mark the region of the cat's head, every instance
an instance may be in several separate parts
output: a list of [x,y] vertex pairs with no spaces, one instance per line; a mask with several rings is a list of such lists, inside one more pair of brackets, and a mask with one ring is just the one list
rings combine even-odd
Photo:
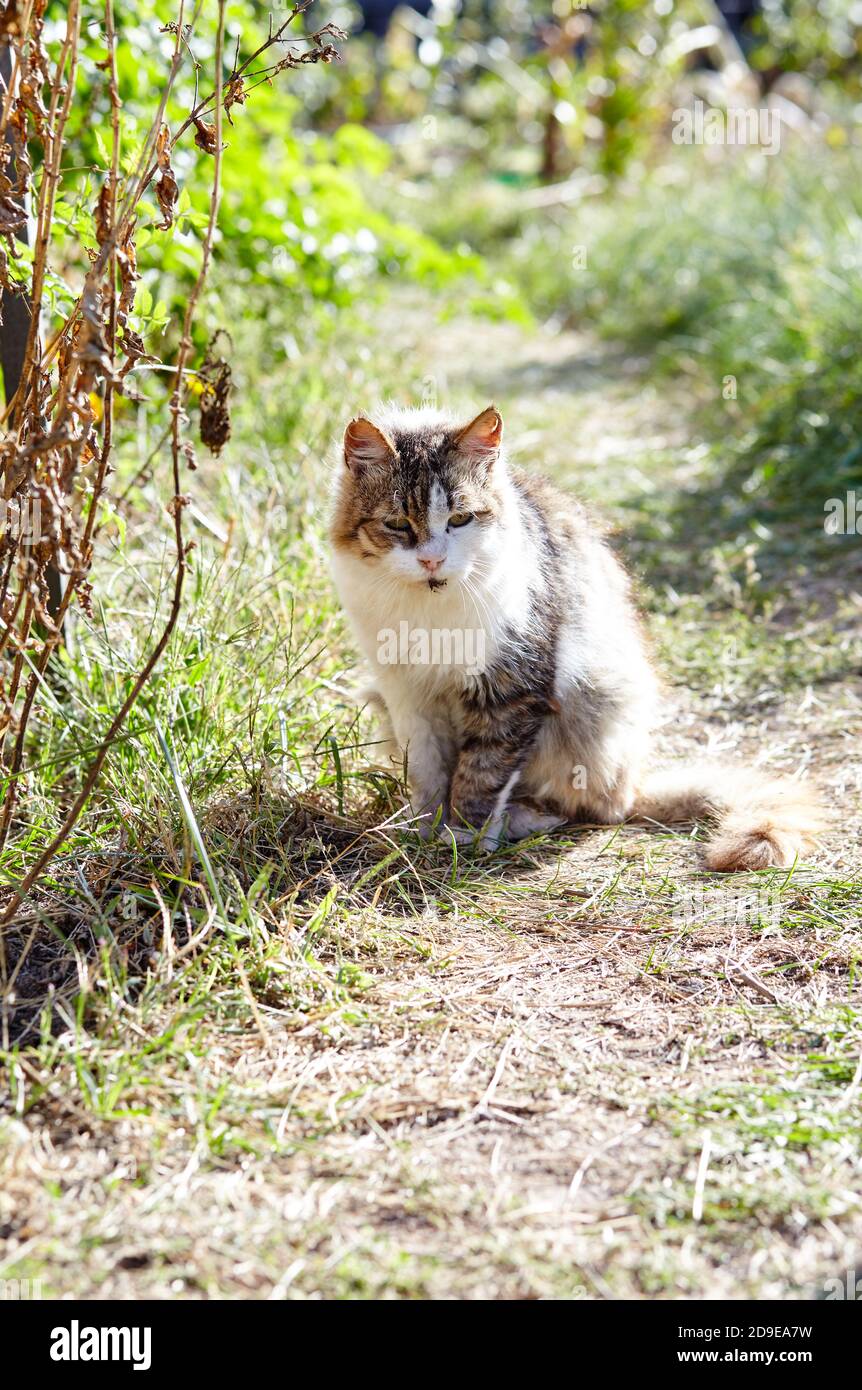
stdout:
[[493,555],[498,538],[502,501],[502,467],[499,456],[502,438],[502,418],[492,405],[464,426],[434,412],[388,411],[376,424],[362,416],[352,420],[345,431],[343,460],[337,483],[332,539],[335,546],[353,553],[377,573],[407,584],[441,588],[450,581],[464,580]]

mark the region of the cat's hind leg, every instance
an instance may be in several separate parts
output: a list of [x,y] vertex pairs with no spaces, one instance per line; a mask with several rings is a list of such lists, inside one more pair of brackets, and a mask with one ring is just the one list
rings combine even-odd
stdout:
[[593,728],[578,727],[573,719],[568,723],[564,717],[548,724],[526,771],[525,790],[530,799],[544,809],[555,812],[567,822],[620,824],[633,814],[636,787],[648,739],[645,725],[633,719],[607,720]]

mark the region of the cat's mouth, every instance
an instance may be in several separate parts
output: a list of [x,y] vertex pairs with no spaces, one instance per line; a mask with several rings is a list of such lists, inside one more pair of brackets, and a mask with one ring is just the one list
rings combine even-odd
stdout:
[[447,579],[434,579],[432,578],[428,580],[428,588],[433,591],[444,588],[447,583]]

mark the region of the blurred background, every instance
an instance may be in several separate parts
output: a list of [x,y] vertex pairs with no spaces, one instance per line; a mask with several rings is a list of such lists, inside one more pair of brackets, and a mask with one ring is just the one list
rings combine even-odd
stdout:
[[[693,400],[718,411],[720,438],[741,433],[745,468],[771,496],[811,484],[814,467],[832,492],[857,473],[862,381],[855,336],[862,314],[859,153],[862,140],[862,0],[596,0],[444,0],[407,7],[384,0],[317,0],[297,23],[309,32],[331,22],[346,31],[340,64],[291,70],[232,110],[218,261],[199,334],[266,318],[267,371],[291,360],[296,382],[321,343],[327,361],[335,328],[347,358],[351,339],[374,356],[380,346],[369,329],[371,306],[408,288],[429,294],[419,315],[467,311],[480,318],[583,330],[651,354],[653,371],[685,378]],[[208,174],[194,145],[179,151],[180,225],[167,235],[143,228],[140,328],[169,356],[172,319],[196,265]],[[118,16],[121,92],[127,129],[146,120],[170,51],[170,35],[154,38],[173,6],[143,0]],[[231,0],[228,29],[246,53],[290,12],[284,5]],[[100,164],[101,86],[82,70],[78,118],[81,164]],[[86,244],[92,189],[84,183],[64,208],[75,250]],[[308,380],[278,404],[286,434],[318,389]],[[404,374],[384,362],[372,385],[397,396]],[[173,108],[180,113],[194,92],[190,69]],[[191,48],[211,61],[206,24]],[[97,60],[100,9],[93,6],[93,61]],[[728,142],[743,119],[748,143]],[[422,394],[421,374],[404,391]]]

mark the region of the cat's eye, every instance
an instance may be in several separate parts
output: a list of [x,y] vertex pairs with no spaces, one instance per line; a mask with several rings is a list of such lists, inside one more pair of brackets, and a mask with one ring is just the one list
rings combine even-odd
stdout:
[[466,525],[474,519],[474,514],[470,512],[461,512],[450,515],[448,523],[449,527],[461,527]]
[[400,517],[396,516],[386,520],[384,524],[389,530],[404,534],[410,532],[412,528],[408,519],[402,516]]

